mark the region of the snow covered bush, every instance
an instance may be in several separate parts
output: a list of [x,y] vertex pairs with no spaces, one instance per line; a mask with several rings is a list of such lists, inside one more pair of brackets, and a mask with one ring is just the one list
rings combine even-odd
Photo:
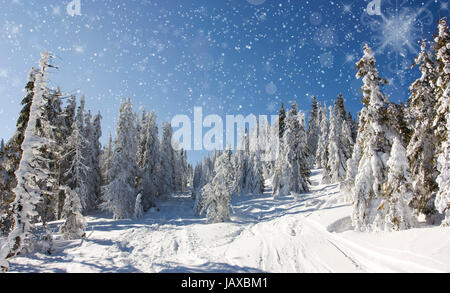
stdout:
[[64,212],[66,220],[60,227],[59,231],[62,235],[64,239],[69,240],[73,240],[82,238],[85,234],[86,222],[82,214],[81,215],[82,206],[78,190],[69,190],[66,197],[64,207]]
[[144,212],[142,201],[142,194],[138,194],[138,196],[136,198],[134,213],[134,217],[137,219],[143,218]]

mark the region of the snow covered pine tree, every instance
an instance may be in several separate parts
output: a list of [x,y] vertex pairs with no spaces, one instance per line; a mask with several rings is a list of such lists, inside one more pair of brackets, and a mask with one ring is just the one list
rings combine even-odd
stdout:
[[16,199],[12,202],[14,218],[14,229],[8,236],[7,242],[9,252],[7,257],[12,257],[24,251],[33,249],[36,240],[34,237],[34,221],[38,215],[37,208],[38,204],[43,201],[42,186],[48,186],[52,181],[50,173],[45,168],[46,159],[42,157],[42,151],[46,149],[51,142],[49,140],[40,129],[45,121],[44,111],[46,102],[45,100],[48,95],[47,82],[46,74],[49,67],[53,66],[49,64],[52,56],[49,52],[43,52],[39,63],[40,67],[40,71],[35,74],[34,95],[31,103],[29,120],[24,135],[22,146],[22,157],[18,168],[15,173],[17,180],[17,185],[13,190]]
[[286,116],[284,133],[281,145],[281,151],[278,157],[275,169],[275,173],[273,181],[273,193],[274,197],[289,195],[290,192],[299,193],[309,192],[309,179],[310,171],[308,162],[309,152],[307,146],[307,139],[304,113],[298,113],[297,103],[293,102],[291,108]]
[[208,223],[216,223],[228,221],[230,220],[230,213],[229,208],[231,196],[232,180],[231,176],[233,167],[231,161],[232,155],[230,149],[226,149],[217,159],[214,168],[215,175],[211,182],[204,186],[203,191],[204,201],[203,208],[206,212]]
[[109,172],[110,176],[110,182],[104,188],[102,208],[112,212],[114,219],[118,219],[131,218],[134,213],[134,208],[136,200],[136,187],[135,180],[137,173],[136,151],[137,145],[137,137],[138,137],[135,117],[132,111],[132,105],[130,100],[123,100],[120,106],[119,115],[116,131],[116,138],[114,143],[113,158],[113,163]]
[[437,100],[437,112],[433,124],[437,138],[438,148],[438,153],[437,166],[439,173],[437,178],[438,188],[435,203],[439,212],[444,214],[444,219],[441,225],[450,226],[450,33],[446,18],[439,20],[438,31],[438,35],[435,39],[435,55],[438,72],[435,91]]
[[402,207],[408,196],[404,194],[405,198],[395,198],[403,196],[400,192],[394,192],[398,187],[398,180],[394,180],[398,175],[398,169],[394,168],[391,160],[391,169],[387,168],[390,155],[395,155],[401,158],[400,154],[391,154],[393,141],[400,138],[399,134],[395,132],[392,123],[396,120],[388,115],[388,106],[390,102],[380,89],[380,86],[388,82],[384,79],[379,77],[375,64],[374,54],[367,43],[364,48],[364,55],[357,65],[357,78],[363,78],[363,108],[360,115],[360,125],[357,143],[362,144],[355,147],[360,153],[353,153],[353,161],[358,165],[353,190],[354,198],[352,220],[355,229],[362,231],[375,231],[384,230],[388,227],[401,228],[411,226],[407,224],[396,224],[392,215],[401,215],[403,211],[395,211],[399,207],[392,204],[399,201]]

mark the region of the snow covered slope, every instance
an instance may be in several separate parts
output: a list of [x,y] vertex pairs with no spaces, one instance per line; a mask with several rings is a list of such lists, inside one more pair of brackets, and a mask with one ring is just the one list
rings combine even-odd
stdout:
[[384,233],[359,233],[351,230],[350,222],[351,206],[342,202],[337,184],[320,185],[320,170],[314,170],[311,179],[313,185],[310,193],[274,200],[271,195],[270,184],[264,195],[236,197],[232,199],[232,222],[216,224],[206,224],[206,219],[193,216],[192,208],[193,202],[189,195],[177,195],[160,204],[160,211],[152,210],[147,212],[143,219],[115,221],[106,216],[88,217],[88,238],[83,241],[68,241],[58,240],[53,255],[35,254],[11,259],[11,272],[450,272],[450,228],[426,227],[399,232]]

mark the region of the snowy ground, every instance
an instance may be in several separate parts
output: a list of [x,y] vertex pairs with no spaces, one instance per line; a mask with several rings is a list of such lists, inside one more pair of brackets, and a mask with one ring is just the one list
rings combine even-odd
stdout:
[[144,219],[115,221],[105,216],[89,217],[88,239],[81,241],[56,241],[56,248],[52,256],[41,254],[18,257],[11,260],[11,272],[450,272],[450,228],[427,227],[392,233],[359,233],[351,231],[350,220],[351,206],[340,201],[338,185],[320,185],[320,170],[314,170],[311,178],[313,186],[311,193],[274,200],[269,186],[263,196],[242,196],[232,200],[232,223],[206,224],[205,219],[193,216],[192,208],[193,202],[188,195],[177,195],[160,204],[160,211],[153,210],[146,213]]

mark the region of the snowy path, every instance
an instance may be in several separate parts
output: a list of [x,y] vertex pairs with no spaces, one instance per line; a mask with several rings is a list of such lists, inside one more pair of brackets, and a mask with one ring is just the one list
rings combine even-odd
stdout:
[[15,258],[11,265],[12,271],[61,272],[404,272],[450,272],[450,230],[446,228],[432,227],[394,233],[357,233],[349,230],[350,205],[340,202],[341,197],[337,185],[320,185],[320,170],[314,170],[311,179],[313,185],[310,193],[276,200],[272,198],[270,184],[262,196],[243,196],[232,199],[233,212],[231,223],[206,224],[205,219],[193,216],[192,209],[193,202],[189,195],[178,195],[160,204],[160,211],[149,211],[142,220],[114,221],[106,217],[89,217],[89,230],[94,229],[92,234],[86,241],[57,241],[58,248],[52,256],[37,254],[32,256]]

